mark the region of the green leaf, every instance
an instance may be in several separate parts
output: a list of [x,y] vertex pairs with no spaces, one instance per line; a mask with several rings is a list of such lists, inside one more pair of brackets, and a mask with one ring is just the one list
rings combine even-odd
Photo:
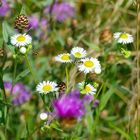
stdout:
[[8,42],[9,38],[14,32],[14,31],[5,20],[2,24],[2,28],[3,38],[6,43]]
[[89,105],[86,105],[86,109],[88,110],[86,114],[86,116],[87,128],[91,136],[93,136],[93,127],[94,123],[93,119],[93,115]]
[[25,6],[24,4],[21,9],[20,14],[22,14],[26,15]]
[[122,136],[128,140],[132,140],[128,134],[121,129],[115,126],[111,123],[109,124],[110,126],[111,127],[116,131],[122,135]]
[[105,93],[103,93],[102,97],[101,97],[99,109],[100,111],[103,110],[106,105],[114,92],[113,87],[111,88]]
[[16,82],[23,78],[24,77],[28,74],[29,74],[30,71],[27,69],[25,70],[18,75],[15,80]]
[[95,44],[92,43],[85,40],[82,40],[82,42],[90,48],[94,48],[93,49],[98,51],[99,49],[99,47]]

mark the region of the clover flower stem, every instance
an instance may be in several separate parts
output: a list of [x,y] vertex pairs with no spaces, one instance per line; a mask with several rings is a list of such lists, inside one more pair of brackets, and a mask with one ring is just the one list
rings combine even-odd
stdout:
[[69,90],[68,87],[69,82],[68,84],[69,78],[68,69],[67,64],[65,68],[66,78],[66,92],[67,94]]
[[34,78],[36,77],[33,71],[29,60],[27,55],[25,55],[25,59],[29,70],[30,70],[31,73],[35,83],[37,84],[37,80]]

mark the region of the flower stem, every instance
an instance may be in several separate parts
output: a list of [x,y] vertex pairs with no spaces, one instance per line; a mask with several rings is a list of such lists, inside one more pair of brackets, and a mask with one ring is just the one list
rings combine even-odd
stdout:
[[25,55],[25,59],[28,66],[28,70],[29,69],[31,73],[35,83],[37,84],[37,82],[35,78],[35,75],[33,71],[29,60],[27,55]]
[[84,87],[84,89],[87,84],[88,76],[88,75],[87,73],[85,77]]
[[[140,87],[139,89],[140,83],[140,71],[139,70],[140,66],[139,57],[139,53],[137,53],[137,65],[136,63],[137,67],[137,93],[138,91],[137,95],[138,93],[137,106],[137,111],[136,109],[137,115],[137,139],[140,139],[140,126],[139,111],[139,102],[140,92],[139,91]],[[137,13],[136,28],[137,32],[136,33],[136,51],[139,52],[139,7],[140,5],[138,0],[136,0],[137,9]]]
[[68,83],[69,79],[68,69],[67,64],[65,68],[66,76],[66,92],[67,94],[69,90],[68,87],[69,81]]
[[16,75],[17,63],[16,58],[14,61],[14,69],[13,74],[12,83],[11,94],[12,96],[13,88],[14,88]]

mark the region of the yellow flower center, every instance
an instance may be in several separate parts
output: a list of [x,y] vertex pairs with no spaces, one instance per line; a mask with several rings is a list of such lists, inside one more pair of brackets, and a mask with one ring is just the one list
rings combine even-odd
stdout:
[[61,56],[61,59],[64,60],[70,60],[70,56],[67,54],[63,54],[65,55]]
[[87,67],[93,67],[94,65],[94,63],[92,61],[88,60],[84,62],[84,65]]
[[120,38],[125,39],[129,38],[128,37],[128,35],[124,33],[123,32],[120,36]]
[[77,56],[78,58],[81,57],[82,54],[78,52],[77,52],[74,54],[76,58]]
[[86,93],[87,92],[91,92],[91,90],[90,86],[86,85],[85,88]]
[[45,92],[48,92],[52,90],[52,86],[50,85],[45,85],[43,88],[44,93]]
[[26,40],[25,36],[21,35],[16,38],[18,40],[16,41],[22,42]]

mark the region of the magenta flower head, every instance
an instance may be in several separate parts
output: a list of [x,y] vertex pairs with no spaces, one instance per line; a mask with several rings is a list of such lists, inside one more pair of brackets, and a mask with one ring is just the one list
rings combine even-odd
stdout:
[[54,111],[59,118],[78,118],[82,117],[85,113],[85,108],[83,100],[80,97],[80,92],[78,91],[74,91],[68,94],[64,94],[61,96],[60,97],[60,98],[55,100],[53,103]]
[[13,86],[13,90],[12,87],[12,83],[8,81],[5,81],[4,84],[5,89],[6,93],[7,94],[11,92],[12,91],[12,101],[13,105],[19,105],[24,103],[29,100],[31,96],[29,92],[26,88],[22,83],[16,83],[14,87]]
[[0,6],[0,16],[5,16],[7,14],[10,9],[10,8],[7,2],[5,1],[7,0],[2,0],[2,6]]
[[36,16],[33,15],[29,17],[29,27],[34,29],[38,28],[39,24],[39,20],[37,16]]
[[[56,2],[53,6],[52,12],[51,13],[54,19],[60,22],[62,22],[68,18],[73,17],[74,17],[75,13],[75,8],[68,3],[64,2],[60,3],[61,2]],[[51,6],[47,6],[44,11],[45,14],[49,14]]]

